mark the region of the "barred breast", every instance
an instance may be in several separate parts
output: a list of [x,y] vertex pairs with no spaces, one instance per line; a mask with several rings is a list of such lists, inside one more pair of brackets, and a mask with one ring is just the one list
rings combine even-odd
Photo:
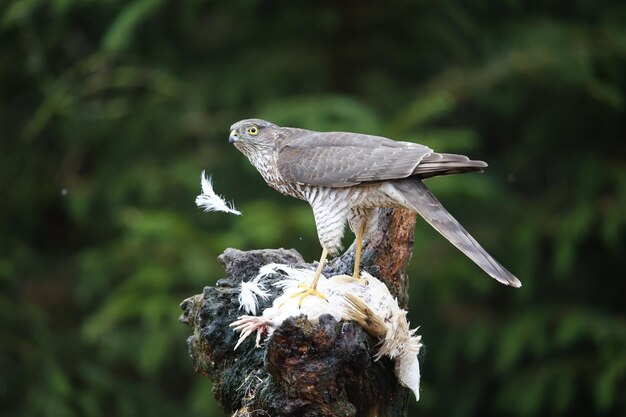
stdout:
[[347,221],[355,232],[361,223],[366,224],[366,230],[371,228],[373,215],[376,207],[392,207],[397,206],[397,202],[384,192],[384,188],[381,183],[347,187],[327,187],[306,185],[284,180],[272,162],[271,158],[266,155],[262,158],[250,158],[252,162],[267,183],[276,190],[285,195],[307,201],[313,210],[319,240],[322,246],[326,247],[331,255],[337,254],[341,249],[341,243]]

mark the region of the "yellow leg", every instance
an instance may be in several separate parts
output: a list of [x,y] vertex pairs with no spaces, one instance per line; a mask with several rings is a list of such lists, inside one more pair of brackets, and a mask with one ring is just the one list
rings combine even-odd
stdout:
[[327,249],[324,245],[322,253],[317,270],[316,271],[314,279],[311,285],[311,288],[314,289],[316,288],[318,282],[326,262],[326,257],[327,259],[328,251]]
[[362,244],[363,236],[365,229],[365,222],[362,222],[357,232],[356,239],[355,261],[353,277],[354,279],[359,281],[363,284],[367,284],[367,280],[360,278],[360,264],[362,252]]
[[324,246],[317,270],[316,269],[315,275],[310,287],[305,284],[301,284],[300,287],[302,290],[292,295],[291,298],[299,297],[298,307],[300,307],[304,299],[305,298],[310,295],[316,296],[325,300],[327,300],[327,297],[315,289],[321,275],[323,269],[325,265],[328,252],[327,248]]

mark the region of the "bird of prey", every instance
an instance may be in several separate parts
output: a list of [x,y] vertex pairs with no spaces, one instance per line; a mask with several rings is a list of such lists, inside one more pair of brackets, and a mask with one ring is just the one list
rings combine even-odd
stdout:
[[360,280],[360,261],[363,239],[375,226],[377,208],[402,208],[414,210],[456,247],[493,278],[506,285],[520,288],[521,282],[485,251],[480,245],[441,204],[421,180],[435,176],[482,171],[488,164],[460,155],[435,152],[426,146],[414,143],[397,141],[377,136],[344,132],[319,132],[296,128],[282,127],[261,119],[248,119],[237,122],[231,126],[229,141],[248,158],[269,185],[283,194],[307,201],[313,209],[319,240],[323,249],[315,277],[310,287],[303,289],[301,296],[315,295],[324,298],[315,288],[328,254],[335,255],[340,249],[346,222],[356,235],[355,263],[353,277]]

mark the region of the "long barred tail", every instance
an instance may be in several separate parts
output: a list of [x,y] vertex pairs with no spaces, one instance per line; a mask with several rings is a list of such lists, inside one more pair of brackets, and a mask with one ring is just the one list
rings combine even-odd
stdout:
[[409,178],[393,182],[395,189],[402,194],[412,209],[416,211],[434,228],[489,275],[503,284],[521,288],[521,282],[490,255],[484,249],[442,205],[429,189],[419,179]]

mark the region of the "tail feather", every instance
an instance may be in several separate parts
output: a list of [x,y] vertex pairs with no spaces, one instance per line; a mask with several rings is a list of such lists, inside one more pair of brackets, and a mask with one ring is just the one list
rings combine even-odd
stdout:
[[412,174],[419,178],[424,179],[435,176],[455,174],[471,172],[482,172],[487,165],[485,162],[477,160],[470,160],[467,156],[461,155],[442,153],[437,153],[433,153],[423,158],[415,168]]
[[490,255],[484,249],[442,205],[429,189],[419,179],[406,179],[394,182],[395,189],[403,195],[411,209],[416,211],[434,228],[489,275],[503,284],[521,288],[521,282]]
[[376,314],[364,301],[357,296],[351,293],[346,293],[344,296],[344,301],[346,309],[345,311],[348,319],[355,321],[365,329],[367,333],[377,337],[384,336],[387,332],[387,328],[383,319]]

